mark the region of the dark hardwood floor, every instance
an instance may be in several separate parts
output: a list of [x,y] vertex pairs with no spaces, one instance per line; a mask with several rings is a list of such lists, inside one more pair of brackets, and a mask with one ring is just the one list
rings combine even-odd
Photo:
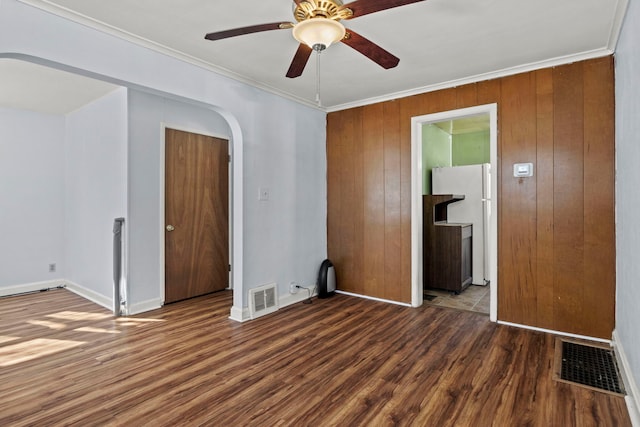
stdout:
[[341,295],[285,308],[272,315],[242,324],[227,319],[232,293],[223,292],[166,306],[162,309],[129,318],[114,318],[108,311],[64,289],[31,295],[0,299],[0,425],[5,426],[184,426],[551,426],[631,426],[623,398],[552,381],[554,336],[490,323],[485,315],[430,306],[413,309]]

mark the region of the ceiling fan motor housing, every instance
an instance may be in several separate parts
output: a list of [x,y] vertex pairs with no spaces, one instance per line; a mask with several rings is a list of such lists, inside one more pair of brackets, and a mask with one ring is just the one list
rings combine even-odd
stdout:
[[294,10],[294,16],[297,21],[300,22],[315,18],[324,18],[338,21],[351,18],[353,14],[352,10],[348,8],[342,8],[342,1],[326,0],[307,0],[299,3]]

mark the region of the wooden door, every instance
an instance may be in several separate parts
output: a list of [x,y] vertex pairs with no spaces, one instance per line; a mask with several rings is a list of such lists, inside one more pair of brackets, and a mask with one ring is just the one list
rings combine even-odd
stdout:
[[166,129],[165,136],[165,304],[225,289],[228,285],[229,277],[229,268],[228,183],[228,141],[212,137],[170,129]]

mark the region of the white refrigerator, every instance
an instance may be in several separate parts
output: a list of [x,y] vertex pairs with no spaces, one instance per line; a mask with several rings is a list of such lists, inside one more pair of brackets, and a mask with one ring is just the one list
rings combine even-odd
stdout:
[[490,277],[489,273],[490,237],[489,229],[491,212],[491,194],[490,163],[474,165],[433,168],[432,173],[432,194],[461,194],[465,196],[464,200],[449,204],[447,214],[447,222],[456,223],[469,223],[473,224],[472,233],[472,283],[476,285],[487,285]]

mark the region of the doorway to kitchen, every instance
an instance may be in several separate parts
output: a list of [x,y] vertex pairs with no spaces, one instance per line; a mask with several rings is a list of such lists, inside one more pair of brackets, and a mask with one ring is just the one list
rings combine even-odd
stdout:
[[[489,171],[497,171],[497,104],[490,104],[449,111],[412,118],[412,305],[417,306],[431,299],[439,305],[458,304],[462,309],[484,308],[493,322],[497,320],[497,175]],[[476,137],[483,133],[488,140],[488,147]],[[454,282],[455,286],[443,285],[446,281]],[[454,134],[467,136],[453,138]],[[445,253],[446,247],[451,253]]]

